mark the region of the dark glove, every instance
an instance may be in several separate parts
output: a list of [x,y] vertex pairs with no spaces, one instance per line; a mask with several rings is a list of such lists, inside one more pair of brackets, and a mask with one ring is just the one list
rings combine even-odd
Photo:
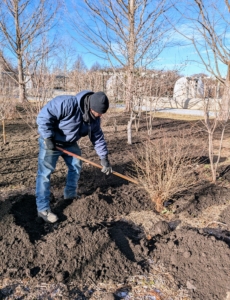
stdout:
[[105,173],[106,175],[110,175],[108,174],[112,173],[112,168],[107,157],[101,159],[101,164],[103,168],[102,168],[101,172]]
[[55,143],[52,138],[46,138],[48,139],[44,139],[46,148],[48,150],[54,150],[55,148]]

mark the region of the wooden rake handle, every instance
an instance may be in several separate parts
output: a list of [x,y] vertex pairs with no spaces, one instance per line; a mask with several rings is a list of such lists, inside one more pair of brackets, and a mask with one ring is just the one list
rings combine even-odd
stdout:
[[[103,167],[100,165],[84,158],[80,156],[66,150],[61,148],[61,147],[56,146],[56,150],[57,149],[61,151],[66,154],[67,154],[76,158],[92,165],[98,168],[102,169]],[[114,171],[112,171],[112,174],[127,180],[133,183],[137,184],[139,183],[135,180],[129,177]]]

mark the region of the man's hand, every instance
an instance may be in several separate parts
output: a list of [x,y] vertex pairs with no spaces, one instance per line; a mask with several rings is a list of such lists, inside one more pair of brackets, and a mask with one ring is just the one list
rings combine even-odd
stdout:
[[48,150],[54,150],[55,148],[55,143],[52,138],[46,138],[48,139],[44,139],[46,148]]
[[101,159],[101,164],[103,168],[102,168],[101,172],[106,173],[104,174],[108,175],[112,173],[112,168],[107,157]]

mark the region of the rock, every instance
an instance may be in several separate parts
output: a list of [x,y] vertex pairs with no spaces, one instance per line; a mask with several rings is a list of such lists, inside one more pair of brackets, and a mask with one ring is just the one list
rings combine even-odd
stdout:
[[153,226],[151,234],[152,236],[159,235],[163,236],[164,235],[168,234],[171,230],[169,224],[165,221],[160,221],[158,222]]
[[56,275],[56,279],[58,282],[62,282],[64,279],[63,273],[59,272],[61,273],[59,273]]
[[100,295],[100,299],[103,300],[114,300],[114,294],[112,293],[107,293],[104,295]]
[[193,284],[188,281],[187,280],[186,285],[189,290],[196,290],[196,288]]
[[118,297],[121,299],[125,298],[128,294],[130,292],[126,291],[119,291],[121,292],[117,292],[116,295]]
[[176,266],[178,259],[176,254],[172,254],[171,257],[171,262],[174,266],[175,264]]
[[186,251],[183,253],[183,257],[187,259],[188,258],[191,256],[191,252],[190,251]]
[[170,240],[167,244],[169,249],[172,249],[174,247],[174,243]]

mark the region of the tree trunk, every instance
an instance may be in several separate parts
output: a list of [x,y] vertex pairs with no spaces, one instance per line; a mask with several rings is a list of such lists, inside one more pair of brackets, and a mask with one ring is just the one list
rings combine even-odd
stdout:
[[223,94],[222,99],[220,111],[220,120],[225,121],[227,121],[229,117],[229,113],[230,95],[230,61],[228,64],[228,69],[227,76],[225,81],[225,85]]
[[23,68],[22,58],[20,57],[18,57],[18,75],[19,91],[19,102],[23,103],[26,99],[26,93],[24,77]]
[[128,61],[127,82],[127,87],[126,102],[125,100],[126,106],[126,110],[127,112],[131,112],[133,105],[133,78],[134,74],[135,54],[135,4],[136,0],[130,0],[129,3],[129,33],[128,54]]
[[131,146],[132,142],[132,120],[131,118],[128,122],[127,129],[127,139],[128,141],[127,140],[128,144],[130,144]]
[[131,70],[129,70],[127,74],[127,88],[126,99],[125,103],[126,101],[126,106],[125,110],[128,112],[131,112],[133,107],[133,71]]
[[25,87],[24,75],[23,71],[22,48],[22,42],[21,35],[22,37],[19,19],[19,1],[16,1],[14,2],[15,20],[16,39],[17,51],[18,75],[19,95],[19,102],[24,102],[26,98]]

